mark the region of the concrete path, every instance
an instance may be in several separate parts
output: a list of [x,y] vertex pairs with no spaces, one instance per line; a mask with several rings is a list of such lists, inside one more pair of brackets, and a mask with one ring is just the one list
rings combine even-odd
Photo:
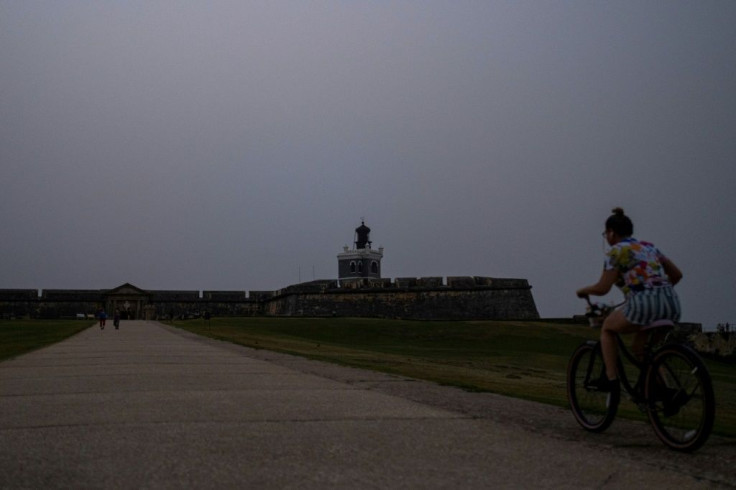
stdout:
[[0,364],[0,489],[25,488],[527,488],[724,488],[736,486],[735,442],[715,439],[696,455],[680,455],[664,448],[644,424],[615,423],[606,435],[590,435],[579,429],[565,410],[488,394],[469,393],[453,388],[240,347],[205,339],[153,322],[123,322],[119,331],[109,323],[105,330],[94,327],[55,345]]

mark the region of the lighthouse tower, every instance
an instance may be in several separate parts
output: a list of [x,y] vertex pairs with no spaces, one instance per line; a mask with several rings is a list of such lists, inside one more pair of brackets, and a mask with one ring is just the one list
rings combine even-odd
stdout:
[[338,279],[381,278],[381,260],[383,256],[383,247],[379,247],[377,252],[371,248],[370,233],[370,228],[362,221],[360,226],[355,230],[355,236],[354,245],[352,249],[347,246],[344,247],[342,253],[338,254]]

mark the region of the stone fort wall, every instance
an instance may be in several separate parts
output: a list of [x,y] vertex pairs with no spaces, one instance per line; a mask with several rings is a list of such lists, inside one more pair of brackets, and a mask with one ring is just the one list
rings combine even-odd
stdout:
[[[297,284],[275,291],[140,291],[140,300],[155,319],[198,317],[206,310],[215,316],[341,316],[440,320],[508,319],[523,320],[538,319],[539,315],[528,282],[523,279],[504,279],[472,276],[468,277],[427,277],[421,278],[326,280]],[[0,289],[0,317],[5,318],[23,317],[44,318],[58,318],[91,315],[101,307],[110,310],[115,290],[62,290]],[[143,318],[143,311],[137,311],[131,315],[136,318]]]
[[425,278],[403,278],[392,281],[384,279],[361,279],[347,282],[343,281],[338,285],[336,281],[318,281],[284,289],[264,304],[266,315],[281,316],[347,316],[439,320],[510,319],[526,320],[539,318],[528,281],[520,279],[497,279],[474,277],[448,277],[446,282],[440,277]]

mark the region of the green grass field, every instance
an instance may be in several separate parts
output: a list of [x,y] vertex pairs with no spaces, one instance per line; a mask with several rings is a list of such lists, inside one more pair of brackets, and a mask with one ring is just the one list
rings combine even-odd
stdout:
[[[346,318],[323,319],[287,318],[218,318],[210,321],[192,320],[171,323],[191,332],[252,347],[278,351],[350,366],[381,371],[460,387],[473,391],[487,391],[566,407],[566,368],[570,355],[582,341],[598,338],[598,331],[585,326],[548,322],[481,321],[477,322],[431,322]],[[736,437],[736,365],[706,360],[713,380],[717,400],[716,433]],[[623,417],[646,420],[634,404],[627,400],[622,402],[619,415]]]
[[0,320],[0,361],[23,354],[65,339],[91,326],[94,322],[90,320]]

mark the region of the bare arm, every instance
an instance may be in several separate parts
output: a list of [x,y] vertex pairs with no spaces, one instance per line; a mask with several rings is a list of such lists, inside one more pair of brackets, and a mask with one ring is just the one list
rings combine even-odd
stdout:
[[616,282],[618,278],[618,272],[613,269],[609,270],[604,270],[600,278],[596,284],[579,289],[577,292],[577,297],[585,297],[591,295],[598,296],[602,296],[608,293]]
[[668,259],[663,262],[663,267],[666,273],[671,284],[675,285],[682,279],[683,275],[679,268],[671,261]]

